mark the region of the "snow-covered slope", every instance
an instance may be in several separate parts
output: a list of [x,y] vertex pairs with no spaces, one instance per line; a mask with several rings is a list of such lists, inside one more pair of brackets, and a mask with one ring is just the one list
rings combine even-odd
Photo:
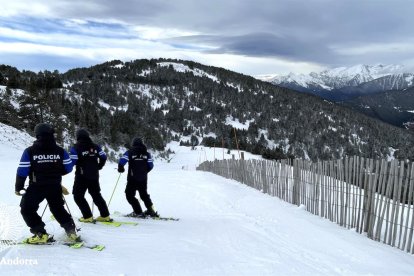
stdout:
[[[9,126],[2,123],[0,123],[0,146],[3,146],[10,147],[15,149],[22,150],[33,143],[34,139],[33,137],[26,133]],[[6,153],[9,151],[5,150],[0,151],[0,153]]]
[[172,66],[175,71],[180,72],[190,72],[194,74],[195,76],[206,77],[210,78],[211,79],[216,82],[220,82],[217,77],[207,73],[197,68],[192,69],[188,66],[181,63],[171,62],[162,62],[158,63],[158,66],[165,67],[167,67]]
[[[207,159],[222,158],[223,152],[199,147],[195,150],[175,144],[169,144],[176,153],[168,164],[156,160],[154,169],[149,175],[149,191],[158,210],[162,215],[180,217],[180,222],[168,222],[147,220],[139,222],[138,226],[124,226],[113,228],[100,225],[90,225],[78,224],[82,229],[80,233],[86,241],[106,244],[106,249],[101,252],[85,249],[76,250],[61,246],[16,246],[0,252],[0,260],[35,260],[36,264],[9,265],[0,263],[0,275],[286,275],[410,275],[414,266],[414,257],[401,251],[368,239],[361,235],[338,226],[324,219],[311,215],[304,210],[236,182],[209,173],[194,171],[196,164]],[[17,208],[20,198],[14,195],[14,177],[22,149],[13,148],[7,139],[0,142],[0,173],[2,180],[1,203],[16,207],[15,213],[10,213],[14,220],[22,221]],[[102,194],[107,200],[110,196],[119,175],[115,170],[116,164],[105,165],[101,175]],[[122,175],[109,210],[126,213],[131,211],[124,197],[126,176]],[[47,211],[44,217],[47,224],[47,230],[58,238],[63,237],[63,232]],[[67,196],[67,201],[73,215],[79,217],[80,213],[73,201],[72,196]],[[63,178],[67,188],[72,188],[73,178],[72,174]],[[23,226],[21,236],[29,235],[27,228]],[[39,213],[45,207],[42,203]],[[226,158],[231,158],[229,154],[224,154]],[[249,159],[256,157],[248,154]]]

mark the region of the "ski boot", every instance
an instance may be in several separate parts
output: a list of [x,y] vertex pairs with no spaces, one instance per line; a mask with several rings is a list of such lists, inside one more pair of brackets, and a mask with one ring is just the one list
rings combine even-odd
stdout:
[[80,242],[82,241],[81,237],[78,235],[77,235],[76,231],[69,231],[71,232],[67,232],[67,236],[70,243],[71,242],[75,243]]
[[46,244],[50,242],[54,242],[53,237],[50,236],[46,233],[38,233],[31,237],[25,240],[25,243],[32,244],[40,245],[41,244]]
[[61,226],[64,228],[68,238],[69,242],[73,243],[80,242],[82,241],[80,237],[81,236],[78,236],[76,231],[76,227],[73,221],[74,220],[72,220]]
[[93,217],[86,218],[82,217],[83,218],[79,218],[79,221],[85,223],[95,223],[95,219],[94,221]]
[[103,222],[111,222],[114,220],[109,217],[111,216],[104,217],[100,216],[96,218],[96,221]]
[[134,212],[131,213],[126,215],[126,217],[131,217],[140,218],[144,218],[147,216],[142,212],[138,213]]
[[147,209],[144,213],[145,216],[156,217],[160,217],[158,213],[157,212],[156,210],[155,212],[154,206],[151,206],[151,207]]

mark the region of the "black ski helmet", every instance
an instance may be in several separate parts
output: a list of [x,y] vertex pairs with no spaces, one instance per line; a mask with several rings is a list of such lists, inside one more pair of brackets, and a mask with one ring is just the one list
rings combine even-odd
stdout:
[[34,130],[36,137],[43,136],[50,136],[54,134],[55,133],[54,129],[50,124],[44,123],[40,123],[36,125]]
[[90,138],[90,134],[89,133],[86,129],[82,128],[80,129],[78,129],[76,133],[76,139],[78,140]]

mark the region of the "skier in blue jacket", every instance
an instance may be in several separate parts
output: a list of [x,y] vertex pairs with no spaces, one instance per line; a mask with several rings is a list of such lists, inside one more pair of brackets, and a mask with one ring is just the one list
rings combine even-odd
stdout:
[[[76,233],[76,228],[73,220],[69,213],[65,210],[61,184],[62,176],[71,172],[73,167],[72,162],[67,152],[61,147],[56,144],[54,136],[54,130],[51,125],[45,123],[41,123],[35,126],[35,134],[37,139],[33,144],[23,152],[17,172],[15,187],[15,191],[16,195],[22,195],[20,206],[23,218],[30,230],[35,235],[27,239],[27,243],[38,244],[46,243],[51,240],[45,229],[45,225],[37,211],[41,202],[46,199],[49,205],[51,212],[59,223],[65,230],[70,240],[75,241],[81,240]],[[29,185],[25,191],[25,186],[26,177],[29,177]]]
[[[147,175],[154,168],[153,160],[145,145],[143,143],[141,138],[137,137],[133,139],[132,148],[125,152],[119,161],[118,166],[118,172],[123,173],[125,170],[124,166],[129,162],[127,180],[127,184],[125,192],[127,201],[133,207],[133,212],[129,216],[137,217],[139,216],[143,217],[148,216],[155,217],[159,217],[158,213],[156,212],[150,197],[147,191]],[[138,200],[135,196],[138,190],[141,199],[142,199],[147,210],[143,212]]]

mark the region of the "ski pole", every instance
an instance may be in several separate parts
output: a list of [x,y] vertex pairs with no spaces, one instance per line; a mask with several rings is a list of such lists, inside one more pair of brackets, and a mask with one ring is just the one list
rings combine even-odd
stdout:
[[108,206],[109,209],[109,206],[113,197],[115,191],[119,181],[121,174],[120,172],[115,186],[109,201],[107,206]]
[[65,203],[66,207],[68,210],[70,216],[72,217],[72,215],[66,200],[65,199],[63,195],[62,197]]
[[[70,216],[72,219],[73,221],[73,218],[69,207],[67,201],[66,201],[64,196],[62,196],[63,200],[64,200],[65,204]],[[74,228],[76,233],[77,235],[77,233],[80,229],[81,228],[77,229],[75,224],[75,228]]]
[[45,206],[45,207],[42,213],[41,217],[42,219],[45,212],[48,205],[48,202]]
[[62,190],[62,195],[63,201],[64,201],[70,215],[72,217],[69,207],[66,201],[64,196],[69,194],[68,190],[61,184]]

